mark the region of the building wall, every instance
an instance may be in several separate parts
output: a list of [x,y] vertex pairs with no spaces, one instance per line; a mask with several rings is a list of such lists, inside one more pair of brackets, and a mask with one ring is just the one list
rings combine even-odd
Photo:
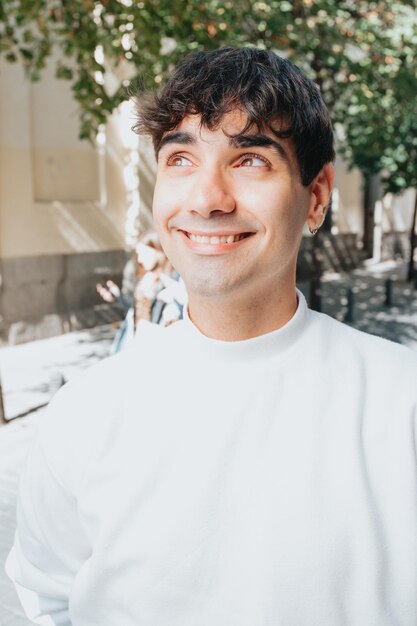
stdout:
[[[363,216],[362,212],[363,200],[363,177],[360,171],[356,168],[349,170],[347,163],[338,155],[335,165],[335,185],[336,191],[334,200],[333,221],[337,232],[342,234],[355,233],[360,236],[363,234]],[[382,234],[387,234],[393,231],[397,233],[408,233],[412,222],[416,190],[410,188],[395,196],[389,193],[384,196],[379,207],[375,207],[375,223],[380,226]]]
[[335,164],[335,189],[333,201],[333,223],[336,228],[338,233],[354,233],[361,235],[363,231],[362,207],[363,203],[363,177],[358,169],[349,170],[345,161],[338,155]]
[[130,163],[132,152],[137,156],[137,139],[132,132],[130,140],[126,140],[126,111],[118,111],[111,118],[97,146],[78,139],[79,126],[78,111],[67,82],[54,79],[52,62],[39,83],[30,83],[19,65],[0,61],[0,331],[6,333],[12,324],[23,320],[30,323],[45,315],[93,306],[100,302],[95,290],[95,282],[110,277],[120,280],[126,257],[125,217],[131,208],[136,214],[136,228],[140,220],[140,201],[133,202],[139,198],[137,182],[128,176],[128,169],[134,170],[138,165]]

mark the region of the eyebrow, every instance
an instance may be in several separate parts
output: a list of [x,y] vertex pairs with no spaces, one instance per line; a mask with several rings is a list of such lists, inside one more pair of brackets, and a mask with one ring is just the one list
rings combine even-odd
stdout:
[[173,143],[184,144],[188,145],[197,143],[194,136],[188,132],[174,131],[164,136],[159,143],[157,147],[156,154],[158,155],[161,149],[167,145]]
[[[253,134],[247,135],[241,134],[229,137],[229,146],[236,148],[251,148],[264,147],[271,148],[276,152],[278,156],[289,164],[291,164],[289,156],[284,147],[278,142],[267,136],[262,134],[252,135]],[[157,156],[162,148],[169,144],[176,143],[174,144],[192,145],[196,145],[196,139],[193,134],[183,131],[174,131],[164,136],[159,143],[157,150]]]
[[272,148],[278,155],[290,165],[290,161],[288,153],[280,143],[265,135],[259,134],[257,135],[237,135],[229,139],[230,145],[237,148],[250,148],[263,147]]

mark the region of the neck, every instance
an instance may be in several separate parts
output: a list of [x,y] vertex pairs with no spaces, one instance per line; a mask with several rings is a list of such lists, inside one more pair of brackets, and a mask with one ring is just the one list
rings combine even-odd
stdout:
[[202,298],[189,292],[188,309],[188,315],[195,326],[205,335],[210,338],[225,341],[240,341],[259,336],[278,329],[286,324],[293,316],[297,309],[297,297],[294,283],[277,288],[269,292],[245,297],[225,298]]

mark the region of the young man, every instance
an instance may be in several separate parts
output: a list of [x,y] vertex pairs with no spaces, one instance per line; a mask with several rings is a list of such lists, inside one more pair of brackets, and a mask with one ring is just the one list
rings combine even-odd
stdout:
[[185,282],[189,299],[182,320],[165,329],[143,323],[135,347],[94,367],[59,391],[41,423],[21,478],[16,539],[6,565],[29,617],[37,624],[92,626],[414,626],[417,622],[417,484],[416,451],[417,357],[410,349],[353,329],[310,309],[295,283],[296,258],[305,222],[313,232],[322,224],[333,184],[333,136],[328,114],[317,88],[291,63],[263,50],[230,48],[187,56],[160,95],[139,105],[137,131],[151,133],[159,160],[154,202],[155,223],[166,254]]

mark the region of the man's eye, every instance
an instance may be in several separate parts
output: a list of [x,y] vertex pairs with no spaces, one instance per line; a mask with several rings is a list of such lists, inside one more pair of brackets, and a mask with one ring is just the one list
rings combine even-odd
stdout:
[[167,163],[169,166],[187,166],[191,165],[191,161],[189,159],[182,155],[173,155],[169,157],[168,156]]
[[254,154],[246,154],[248,155],[244,155],[243,159],[241,159],[238,165],[240,166],[247,167],[261,167],[267,165],[269,165],[269,162],[264,158],[258,155]]

